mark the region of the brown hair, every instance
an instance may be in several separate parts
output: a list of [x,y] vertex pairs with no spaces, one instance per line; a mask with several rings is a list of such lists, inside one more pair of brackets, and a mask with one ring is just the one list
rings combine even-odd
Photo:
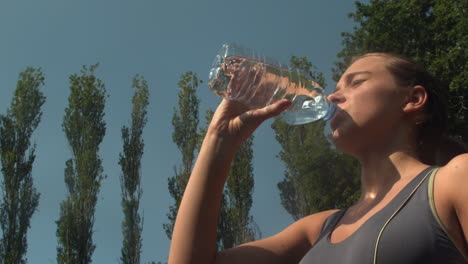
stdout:
[[[467,148],[461,143],[446,136],[448,109],[448,97],[447,90],[421,65],[407,58],[391,53],[382,53],[370,53],[357,57],[353,58],[352,63],[362,58],[372,56],[380,56],[386,58],[386,67],[393,76],[398,84],[406,87],[420,85],[424,87],[428,96],[426,104],[424,108],[425,114],[425,119],[418,123],[418,132],[417,137],[418,145],[417,149],[419,157],[423,163],[438,165],[443,165],[456,155],[467,152]],[[448,145],[452,147],[447,148]]]

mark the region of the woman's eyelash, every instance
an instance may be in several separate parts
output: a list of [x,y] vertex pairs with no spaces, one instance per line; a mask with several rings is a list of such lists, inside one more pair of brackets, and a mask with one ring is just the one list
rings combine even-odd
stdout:
[[366,80],[367,79],[357,79],[359,80],[355,80],[351,82],[352,87],[353,86],[357,86],[356,85],[360,84]]

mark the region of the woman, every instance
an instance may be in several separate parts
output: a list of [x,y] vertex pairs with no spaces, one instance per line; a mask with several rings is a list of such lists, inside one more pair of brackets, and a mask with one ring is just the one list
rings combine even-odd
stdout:
[[170,264],[193,263],[387,263],[464,263],[467,259],[468,216],[468,154],[457,155],[442,167],[433,167],[426,163],[430,136],[439,135],[445,116],[437,89],[423,69],[406,59],[383,53],[371,53],[356,59],[339,80],[336,90],[327,98],[338,106],[339,110],[331,120],[332,138],[337,147],[359,159],[361,166],[361,199],[345,210],[331,210],[311,215],[296,222],[277,235],[219,252],[216,248],[216,227],[222,191],[232,159],[238,146],[265,120],[279,114],[290,106],[290,101],[281,101],[262,109],[249,111],[237,102],[224,100],[218,108],[209,127],[180,206],[173,234],[169,260]]

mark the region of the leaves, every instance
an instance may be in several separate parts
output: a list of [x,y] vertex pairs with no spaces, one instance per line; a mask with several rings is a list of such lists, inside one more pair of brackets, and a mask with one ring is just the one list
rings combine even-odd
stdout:
[[[282,148],[278,157],[284,162],[285,168],[284,179],[278,183],[282,205],[295,220],[299,219],[313,213],[329,209],[348,206],[355,200],[359,189],[359,177],[358,164],[351,158],[333,149],[324,132],[325,123],[320,121],[298,126],[290,126],[283,122],[276,120],[272,125],[278,141]],[[300,58],[292,56],[291,62],[292,67],[307,73],[309,77],[324,86],[323,74],[313,70],[313,65],[304,57]]]
[[168,215],[169,223],[163,224],[164,229],[169,239],[171,239],[176,216],[181,200],[184,191],[194,163],[195,155],[198,149],[200,137],[198,133],[198,125],[199,121],[198,117],[199,101],[196,94],[196,90],[201,82],[195,73],[188,72],[182,75],[178,84],[180,90],[178,96],[178,109],[174,108],[174,112],[172,122],[174,129],[172,136],[174,142],[182,154],[182,164],[174,169],[174,176],[168,178],[168,186],[169,192],[174,201],[174,205],[171,206]]
[[98,154],[99,146],[103,139],[106,129],[106,124],[104,120],[104,110],[107,94],[103,83],[94,74],[98,64],[89,67],[83,66],[80,75],[74,74],[70,76],[70,95],[68,99],[69,105],[65,110],[65,114],[62,126],[72,152],[72,158],[67,161],[64,176],[69,196],[61,203],[59,220],[57,222],[57,230],[56,234],[58,239],[57,258],[57,263],[90,263],[92,255],[95,249],[92,238],[94,221],[94,214],[101,182],[104,178],[101,158]]
[[0,115],[0,153],[3,178],[2,185],[2,203],[0,207],[0,226],[2,230],[2,238],[0,248],[0,263],[26,263],[27,239],[27,231],[30,226],[30,220],[37,208],[40,196],[33,184],[32,169],[35,158],[35,146],[30,143],[31,137],[40,122],[42,114],[41,108],[46,100],[39,88],[44,84],[44,77],[40,68],[29,67],[19,74],[19,78],[11,105],[6,115]]
[[141,160],[144,148],[144,142],[142,136],[143,130],[147,121],[147,110],[149,93],[147,82],[143,77],[136,75],[133,80],[132,86],[135,90],[132,100],[131,127],[123,126],[122,131],[123,149],[123,153],[120,153],[119,164],[122,170],[120,181],[122,196],[121,204],[123,209],[124,219],[122,223],[123,242],[120,261],[127,264],[139,264],[142,245],[142,240],[141,235],[143,228],[143,220],[139,213],[139,203],[142,195],[141,180]]

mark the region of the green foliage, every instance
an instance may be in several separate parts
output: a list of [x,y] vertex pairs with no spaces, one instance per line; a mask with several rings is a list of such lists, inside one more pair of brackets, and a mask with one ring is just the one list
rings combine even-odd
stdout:
[[174,130],[172,137],[174,142],[178,147],[182,154],[182,164],[185,172],[190,172],[193,166],[194,159],[198,136],[197,130],[199,121],[198,116],[199,100],[196,94],[196,89],[201,82],[195,73],[189,72],[182,76],[178,84],[181,90],[178,95],[178,101],[179,107],[178,112],[174,107],[174,113],[172,123]]
[[171,197],[175,199],[175,204],[171,206],[167,215],[170,222],[163,225],[169,239],[171,239],[176,216],[180,203],[192,169],[199,143],[200,137],[198,133],[198,125],[199,121],[198,117],[199,101],[196,95],[196,89],[201,82],[195,73],[187,72],[181,76],[178,85],[180,89],[178,97],[178,109],[174,109],[174,113],[172,122],[174,129],[172,136],[174,141],[182,155],[182,164],[178,167],[174,167],[174,176],[168,178],[168,187]]
[[58,240],[57,263],[90,263],[95,247],[92,240],[95,208],[101,183],[104,177],[101,158],[98,154],[99,146],[103,139],[106,129],[104,114],[105,100],[107,96],[104,84],[95,76],[94,72],[98,65],[96,64],[87,69],[84,65],[80,75],[74,74],[70,76],[70,89],[69,104],[65,111],[63,126],[72,154],[72,158],[66,161],[66,166],[64,174],[68,193],[68,197],[60,204],[60,216],[57,225],[57,236]]
[[280,158],[284,161],[286,169],[284,180],[278,183],[282,204],[295,220],[320,211],[348,206],[358,198],[359,192],[359,171],[357,162],[352,158],[333,149],[324,134],[324,123],[320,121],[310,124],[299,126],[290,126],[277,120],[273,125],[277,139],[282,147]]
[[2,230],[2,238],[0,246],[0,263],[26,263],[25,255],[27,251],[27,232],[30,226],[30,220],[38,205],[40,196],[33,184],[32,169],[35,158],[35,145],[31,145],[30,141],[32,134],[40,122],[42,114],[41,108],[46,100],[39,88],[44,84],[44,77],[41,69],[29,67],[20,74],[11,105],[6,115],[0,115],[0,153],[3,178],[2,185],[2,202],[0,208],[0,226]]
[[[282,147],[279,157],[283,160],[286,170],[284,179],[278,184],[282,205],[291,215],[296,220],[313,213],[329,209],[348,206],[358,198],[359,192],[359,169],[356,161],[332,148],[330,143],[325,134],[325,123],[321,121],[299,126],[290,126],[276,119],[272,126],[276,134],[276,138]],[[291,57],[291,66],[304,72],[308,73],[309,77],[315,80],[324,87],[324,79],[322,74],[314,71],[310,62],[304,57],[300,58]]]
[[319,84],[323,87],[327,86],[326,85],[325,78],[323,74],[324,73],[318,72],[315,70],[315,66],[305,57],[300,57],[292,56],[290,60],[291,67],[305,73],[307,76]]
[[131,128],[123,126],[122,131],[123,149],[123,153],[120,154],[119,163],[122,169],[122,173],[120,177],[120,181],[122,193],[122,199],[121,203],[123,208],[124,218],[122,225],[123,241],[121,252],[121,262],[127,264],[139,264],[142,245],[141,233],[143,228],[142,223],[142,219],[138,211],[140,199],[142,194],[141,183],[141,160],[144,150],[144,142],[142,138],[143,129],[147,121],[147,107],[149,102],[148,98],[149,94],[147,83],[143,77],[137,75],[134,77],[132,87],[135,91],[132,101]]
[[357,24],[352,33],[342,33],[343,39],[343,49],[338,55],[339,60],[334,70],[334,77],[336,81],[349,64],[353,56],[380,51],[396,53],[410,58],[426,66],[429,71],[441,81],[441,85],[449,91],[449,134],[468,143],[468,90],[466,86],[468,82],[468,15],[468,2],[464,0],[408,0],[394,1],[372,0],[367,4],[356,2],[356,11],[349,15]]

